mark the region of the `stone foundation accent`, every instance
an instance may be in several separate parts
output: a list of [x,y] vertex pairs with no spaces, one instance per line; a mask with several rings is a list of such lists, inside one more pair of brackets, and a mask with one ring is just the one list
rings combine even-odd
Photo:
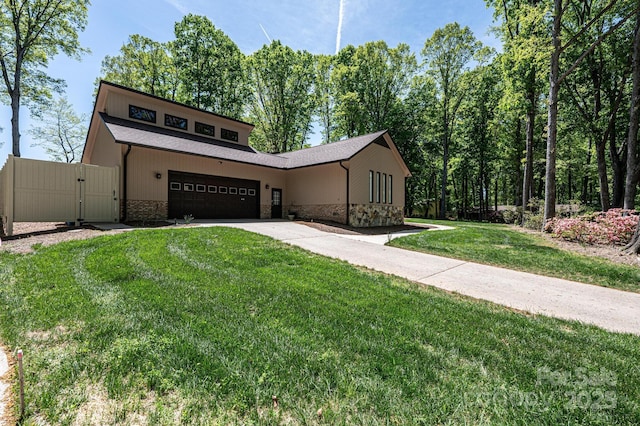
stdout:
[[271,217],[271,205],[269,204],[261,204],[260,207],[260,218],[263,219],[270,219]]
[[295,212],[296,219],[297,218],[308,220],[313,219],[331,221],[344,224],[346,220],[346,204],[327,204],[325,205],[303,205],[285,206],[284,212],[285,216],[290,212]]
[[127,200],[127,216],[124,220],[131,221],[145,220],[147,221],[168,220],[168,201],[134,200]]
[[349,225],[356,227],[366,227],[387,226],[402,225],[404,222],[403,208],[399,206],[375,204],[350,204]]

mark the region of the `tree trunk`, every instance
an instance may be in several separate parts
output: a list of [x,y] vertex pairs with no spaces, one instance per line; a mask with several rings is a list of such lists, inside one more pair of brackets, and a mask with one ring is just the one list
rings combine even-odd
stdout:
[[584,205],[590,204],[589,189],[590,178],[589,173],[589,167],[591,164],[592,152],[592,148],[593,144],[592,137],[589,137],[588,142],[588,147],[585,168],[586,171],[583,177],[582,200]]
[[16,89],[11,97],[11,104],[12,116],[11,120],[12,126],[12,149],[14,157],[20,157],[20,141],[19,120],[19,116],[20,100],[19,91]]
[[608,211],[610,208],[610,200],[606,161],[605,148],[606,140],[598,140],[596,144],[596,155],[600,192],[601,211]]
[[[626,209],[635,209],[635,198],[638,178],[637,140],[638,134],[640,98],[640,11],[636,16],[636,22],[634,35],[632,71],[633,77],[633,81],[629,122],[629,129],[627,141],[627,159],[626,184],[624,207]],[[627,253],[636,254],[640,252],[640,221],[639,221],[632,240],[627,247],[625,247]]]
[[[627,140],[627,165],[625,185],[624,209],[635,209],[635,198],[638,180],[637,136],[638,136],[640,97],[640,12],[636,16],[636,22],[634,36],[632,63],[632,70],[633,80],[629,121],[629,128]],[[633,239],[638,239],[638,231]]]
[[559,70],[559,65],[561,50],[561,26],[563,10],[562,5],[562,0],[554,0],[553,46],[554,48],[551,57],[549,83],[550,81],[548,116],[548,131],[546,155],[545,188],[545,196],[543,228],[547,221],[555,217],[556,213],[556,157],[557,135],[558,97],[560,87],[559,80],[560,75]]
[[439,219],[446,219],[446,191],[448,176],[449,145],[449,140],[448,115],[447,111],[448,107],[448,103],[445,99],[444,107],[443,120],[444,127],[443,148],[443,163],[442,174],[441,189],[440,210]]
[[530,105],[527,113],[526,132],[526,151],[524,172],[522,202],[523,213],[522,226],[525,226],[524,213],[528,207],[529,200],[532,194],[533,172],[533,152],[534,146],[535,126],[536,104],[536,94],[534,89],[528,95]]
[[613,196],[611,206],[615,208],[622,208],[624,201],[625,182],[626,162],[626,149],[621,159],[621,156],[616,145],[617,134],[614,120],[612,124],[611,131],[609,135],[609,148],[611,161],[613,172]]

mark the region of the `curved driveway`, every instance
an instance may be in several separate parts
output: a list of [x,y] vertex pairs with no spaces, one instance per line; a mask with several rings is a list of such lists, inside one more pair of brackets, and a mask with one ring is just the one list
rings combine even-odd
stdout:
[[421,253],[385,246],[388,236],[359,236],[329,233],[292,221],[266,221],[215,221],[200,226],[230,226],[265,235],[322,255],[343,260],[353,264],[409,279],[416,282],[499,304],[523,311],[592,324],[611,331],[632,333],[640,336],[640,294],[542,276]]

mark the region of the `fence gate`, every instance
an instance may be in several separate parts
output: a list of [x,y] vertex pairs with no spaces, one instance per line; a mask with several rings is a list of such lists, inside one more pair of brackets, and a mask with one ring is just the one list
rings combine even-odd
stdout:
[[104,167],[75,163],[71,164],[19,158],[9,155],[4,167],[0,171],[0,214],[6,235],[12,235],[14,222],[72,222],[76,223],[87,222],[117,222],[119,217],[119,167]]

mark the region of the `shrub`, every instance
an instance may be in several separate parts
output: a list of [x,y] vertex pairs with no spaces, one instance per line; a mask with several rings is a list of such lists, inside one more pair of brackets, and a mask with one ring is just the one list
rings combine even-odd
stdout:
[[597,212],[573,218],[554,218],[545,225],[545,230],[552,233],[555,237],[562,238],[566,240],[589,244],[602,244],[623,245],[629,242],[633,235],[638,222],[638,213],[632,210],[612,209],[606,212]]

